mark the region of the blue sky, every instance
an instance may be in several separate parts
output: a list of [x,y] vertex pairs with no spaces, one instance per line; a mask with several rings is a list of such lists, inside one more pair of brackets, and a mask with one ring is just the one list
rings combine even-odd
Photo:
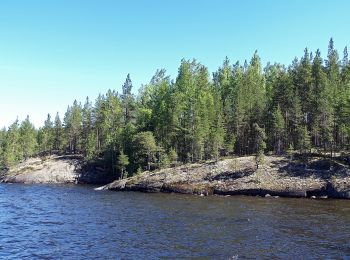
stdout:
[[232,61],[250,59],[256,48],[264,64],[268,61],[289,64],[295,56],[301,57],[306,46],[313,51],[320,48],[325,59],[329,37],[334,38],[336,48],[342,53],[343,48],[350,43],[350,1],[294,0],[262,0],[250,1],[218,0],[167,0],[130,0],[126,1],[110,0],[2,0],[0,4],[0,126],[7,126],[15,120],[17,115],[21,121],[29,114],[32,121],[37,127],[41,125],[49,112],[53,117],[58,111],[62,117],[67,107],[75,99],[83,102],[88,95],[93,101],[99,93],[104,93],[110,88],[120,91],[126,76],[130,72],[136,93],[142,83],[147,83],[158,68],[165,68],[174,79],[182,58],[190,59],[195,58],[208,67],[211,72],[215,71],[227,55]]

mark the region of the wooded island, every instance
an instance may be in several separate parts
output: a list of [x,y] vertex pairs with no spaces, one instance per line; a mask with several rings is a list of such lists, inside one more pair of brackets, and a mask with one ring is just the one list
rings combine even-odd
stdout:
[[183,163],[198,162],[230,155],[256,155],[257,165],[263,162],[264,154],[285,154],[293,151],[302,154],[313,152],[321,154],[331,154],[336,151],[348,152],[350,143],[350,64],[346,47],[341,60],[332,39],[330,39],[326,61],[322,59],[320,51],[311,54],[306,48],[304,54],[300,59],[295,58],[289,66],[268,63],[264,69],[256,51],[249,62],[233,64],[226,58],[220,68],[211,75],[206,67],[194,60],[182,60],[176,79],[172,80],[164,70],[158,70],[147,85],[142,85],[137,96],[132,93],[132,81],[128,74],[121,93],[111,90],[104,94],[100,94],[93,104],[88,97],[83,105],[76,101],[69,107],[62,120],[58,114],[53,118],[49,114],[42,128],[36,130],[28,116],[23,122],[15,121],[10,127],[0,130],[0,163],[4,169],[35,155],[60,154],[82,154],[86,163],[98,160],[114,174],[117,179],[131,176],[140,171],[160,168]]

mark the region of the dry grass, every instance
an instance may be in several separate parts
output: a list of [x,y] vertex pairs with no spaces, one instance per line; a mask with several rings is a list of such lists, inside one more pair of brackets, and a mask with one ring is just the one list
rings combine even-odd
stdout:
[[241,165],[239,161],[240,160],[234,159],[233,159],[229,161],[227,165],[228,165],[228,167],[230,170],[235,172],[240,170],[241,169]]

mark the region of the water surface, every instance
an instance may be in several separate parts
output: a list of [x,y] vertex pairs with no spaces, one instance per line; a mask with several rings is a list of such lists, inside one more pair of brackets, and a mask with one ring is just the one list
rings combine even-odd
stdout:
[[208,259],[280,259],[315,259],[325,258],[350,259],[350,200],[323,200],[243,197],[239,196],[229,197],[204,197],[169,194],[150,194],[126,192],[94,191],[91,186],[60,186],[0,184],[0,259],[132,259],[185,258]]

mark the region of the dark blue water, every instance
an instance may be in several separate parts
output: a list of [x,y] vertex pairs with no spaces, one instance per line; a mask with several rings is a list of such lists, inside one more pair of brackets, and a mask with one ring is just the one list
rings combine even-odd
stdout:
[[241,197],[205,197],[165,194],[122,193],[103,191],[94,191],[90,186],[53,186],[0,184],[0,259],[156,259],[160,258],[229,259],[325,259],[350,259],[350,201],[340,200],[323,200]]

